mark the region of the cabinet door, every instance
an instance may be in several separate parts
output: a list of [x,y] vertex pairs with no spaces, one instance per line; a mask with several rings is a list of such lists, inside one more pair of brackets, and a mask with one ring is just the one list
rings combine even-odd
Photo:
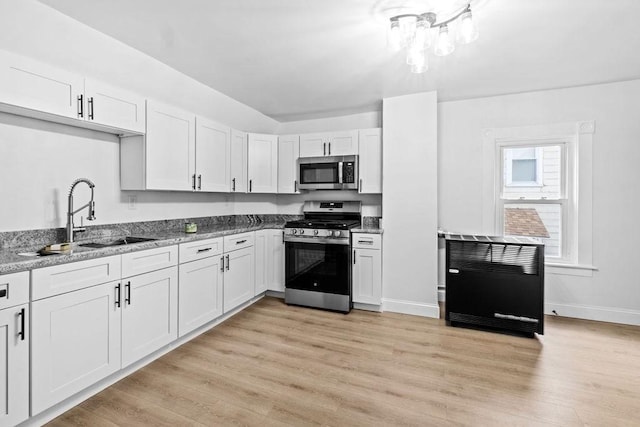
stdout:
[[28,304],[0,310],[0,425],[7,426],[16,425],[28,418],[29,414],[29,343],[30,339],[29,330],[29,317]]
[[223,275],[224,257],[219,255],[179,265],[178,325],[179,337],[213,320],[222,314]]
[[120,369],[120,311],[118,300],[118,282],[112,282],[32,302],[31,397],[32,415],[37,414],[57,403],[104,378]]
[[247,193],[247,133],[231,129],[231,192],[236,192]]
[[268,263],[268,276],[267,285],[268,289],[273,291],[284,292],[285,288],[284,284],[285,280],[284,234],[284,230],[268,230],[268,243],[267,247]]
[[297,186],[297,162],[299,155],[299,135],[288,135],[286,136],[280,136],[278,146],[278,193],[285,194],[292,194],[299,193]]
[[223,298],[224,298],[223,308],[226,313],[245,302],[250,300],[254,295],[254,283],[255,279],[254,272],[254,248],[250,247],[231,252],[225,255],[225,270]]
[[85,118],[90,121],[109,126],[121,129],[144,133],[145,131],[145,100],[143,97],[113,86],[91,79],[85,79],[85,93],[86,111]]
[[381,305],[381,294],[382,290],[381,279],[382,272],[381,267],[381,251],[368,249],[354,249],[353,280],[353,302]]
[[378,194],[382,193],[382,136],[380,127],[372,129],[363,129],[359,131],[359,193],[369,193]]
[[152,190],[163,190],[190,191],[195,189],[195,116],[190,113],[154,102],[147,101],[146,165],[146,188]]
[[316,134],[308,134],[300,135],[300,142],[299,157],[312,157],[323,156],[327,155],[327,143],[330,139],[330,135],[326,133],[320,133]]
[[159,349],[177,338],[177,310],[178,282],[177,267],[171,267],[166,269],[155,271],[123,280],[122,337],[122,366],[125,367]]
[[276,135],[254,134],[249,134],[248,139],[248,166],[249,192],[258,193],[277,193],[278,167],[278,139]]
[[0,102],[8,104],[71,118],[80,118],[81,109],[84,90],[84,80],[81,76],[62,70],[32,59],[4,51],[0,51]]
[[328,146],[328,155],[358,155],[358,133],[357,129],[352,131],[336,132],[332,133]]
[[255,242],[254,246],[255,256],[255,288],[254,295],[257,295],[267,290],[268,280],[268,265],[270,261],[270,257],[268,253],[268,230],[259,230],[255,232]]
[[212,192],[230,192],[231,170],[231,128],[201,117],[196,117],[196,164],[197,188],[199,191]]

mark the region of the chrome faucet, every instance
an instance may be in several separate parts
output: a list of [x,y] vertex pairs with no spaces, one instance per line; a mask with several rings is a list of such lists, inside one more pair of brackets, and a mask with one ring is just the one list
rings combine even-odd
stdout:
[[[88,207],[88,213],[87,220],[95,220],[94,184],[88,178],[79,178],[74,181],[71,186],[68,197],[67,225],[66,226],[66,242],[71,243],[73,242],[74,232],[82,232],[87,230],[83,227],[75,227],[73,219],[74,215],[75,214],[86,207]],[[86,204],[74,211],[73,208],[73,192],[76,186],[82,182],[86,183],[91,190],[91,200]]]

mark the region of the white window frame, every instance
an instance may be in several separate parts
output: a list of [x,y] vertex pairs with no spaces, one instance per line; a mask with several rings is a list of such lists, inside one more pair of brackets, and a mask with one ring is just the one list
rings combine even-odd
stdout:
[[[504,211],[505,205],[516,204],[520,205],[524,204],[533,206],[546,204],[553,205],[557,204],[561,206],[561,251],[559,255],[553,255],[545,254],[545,260],[559,262],[576,263],[575,251],[577,231],[576,226],[578,221],[576,204],[577,200],[575,177],[576,164],[575,138],[568,138],[516,139],[505,138],[495,141],[495,150],[497,157],[495,164],[498,168],[495,181],[496,185],[495,217],[497,234],[503,234],[504,226]],[[509,165],[509,157],[505,166],[504,161],[504,149],[512,148],[535,147],[539,170],[538,180],[542,186],[541,168],[542,160],[541,152],[544,146],[561,146],[561,168],[560,185],[561,191],[559,196],[554,198],[542,197],[529,197],[523,196],[516,198],[505,197],[501,190],[508,184],[504,180],[504,168]]]
[[[504,170],[502,169],[501,146],[522,144],[530,146],[547,143],[556,145],[560,142],[567,143],[565,172],[568,186],[571,194],[567,194],[567,198],[573,209],[563,210],[563,214],[568,216],[562,221],[566,225],[564,242],[565,250],[561,258],[545,258],[546,273],[585,276],[591,276],[596,267],[592,266],[592,194],[593,190],[592,179],[592,158],[593,136],[596,124],[592,121],[574,122],[503,128],[490,128],[482,130],[483,148],[483,234],[500,235],[503,229],[503,206],[500,202],[501,190],[499,186],[503,178]],[[502,209],[499,216],[498,209]]]
[[[532,159],[536,160],[536,181],[512,181],[512,170],[513,160],[518,160],[512,158],[510,154],[507,154],[506,173],[506,178],[505,185],[511,187],[543,187],[543,151],[538,147],[530,147],[535,149],[535,157]],[[506,148],[525,148],[526,144],[522,144],[522,147],[515,146],[505,147]],[[499,160],[503,161],[504,156]]]

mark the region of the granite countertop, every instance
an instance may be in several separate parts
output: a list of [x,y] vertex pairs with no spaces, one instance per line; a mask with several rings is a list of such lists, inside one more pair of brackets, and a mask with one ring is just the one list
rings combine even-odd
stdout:
[[[72,252],[68,254],[60,254],[44,256],[22,256],[17,254],[38,251],[43,246],[6,248],[0,250],[0,274],[5,274],[90,259],[122,254],[141,250],[174,245],[181,243],[219,237],[264,229],[281,229],[285,226],[283,222],[264,222],[262,223],[238,224],[221,224],[209,227],[198,227],[198,232],[192,234],[176,231],[154,231],[147,233],[137,233],[131,235],[137,237],[154,238],[158,240],[101,248],[93,248],[78,246],[78,242],[74,244]],[[127,236],[111,236],[107,239],[95,240],[97,242],[106,242]]]
[[381,228],[373,228],[364,227],[360,228],[357,228],[349,230],[353,233],[359,233],[378,234],[383,234],[383,229]]

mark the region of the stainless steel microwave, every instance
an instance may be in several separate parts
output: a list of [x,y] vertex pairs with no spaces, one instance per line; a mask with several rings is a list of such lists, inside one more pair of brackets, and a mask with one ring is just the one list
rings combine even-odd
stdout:
[[319,157],[299,158],[297,174],[298,182],[298,188],[304,190],[311,190],[330,189],[335,190],[354,189],[358,189],[358,155],[350,155],[348,156],[337,156]]

